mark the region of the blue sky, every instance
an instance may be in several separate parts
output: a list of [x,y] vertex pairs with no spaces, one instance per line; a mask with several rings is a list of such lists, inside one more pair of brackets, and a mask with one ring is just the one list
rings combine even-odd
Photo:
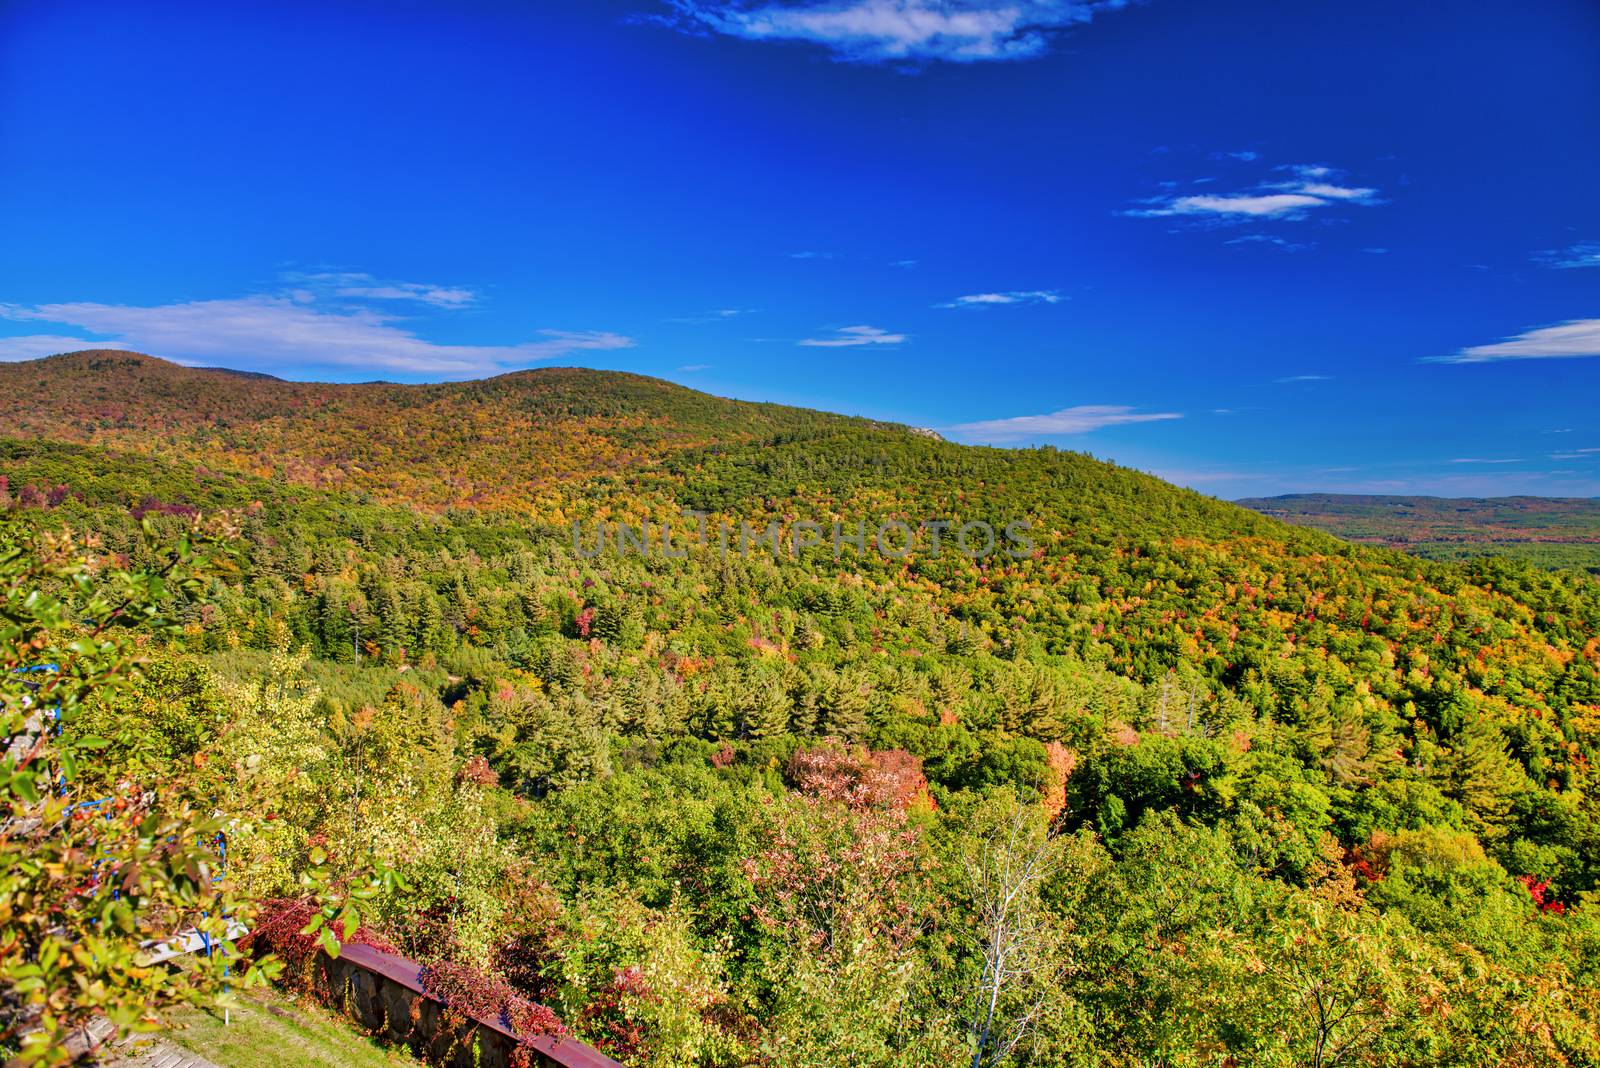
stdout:
[[793,403],[932,426],[956,441],[1079,448],[1227,498],[1303,490],[1600,496],[1600,9],[1589,0],[1404,5],[1382,2],[979,0],[596,0],[574,3],[150,3],[12,0],[0,6],[0,358],[22,359],[96,343],[295,378],[440,380],[560,363],[641,371],[725,395]]

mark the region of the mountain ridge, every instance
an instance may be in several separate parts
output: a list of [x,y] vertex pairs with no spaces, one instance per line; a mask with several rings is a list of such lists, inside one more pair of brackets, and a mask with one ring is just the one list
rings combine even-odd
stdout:
[[[83,443],[171,457],[189,457],[321,488],[364,490],[384,500],[437,508],[466,504],[508,504],[508,486],[524,492],[604,472],[636,467],[663,453],[708,444],[750,441],[832,427],[892,427],[884,423],[778,405],[714,397],[665,380],[625,372],[555,367],[520,370],[471,382],[418,384],[299,382],[182,365],[125,350],[84,350],[0,366],[0,425],[10,437]],[[439,475],[432,483],[415,477],[420,471]]]

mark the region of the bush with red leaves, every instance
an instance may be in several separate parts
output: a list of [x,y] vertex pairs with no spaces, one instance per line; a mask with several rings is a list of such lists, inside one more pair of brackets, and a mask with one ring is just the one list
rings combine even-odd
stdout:
[[636,965],[615,970],[611,980],[593,995],[580,1014],[580,1025],[583,1033],[591,1037],[597,1049],[627,1063],[642,1059],[648,1052],[648,1036],[644,1023],[632,1017],[628,1003],[641,1001],[658,1002],[662,1000]]
[[1558,900],[1553,900],[1548,898],[1549,882],[1536,880],[1534,876],[1524,874],[1517,876],[1517,881],[1527,889],[1535,905],[1540,911],[1560,915],[1566,914],[1566,905]]
[[476,755],[466,762],[457,774],[457,783],[489,787],[499,786],[499,777],[484,756]]
[[[238,943],[242,951],[259,957],[271,953],[286,964],[285,979],[300,985],[308,985],[310,980],[310,966],[318,951],[316,936],[302,933],[319,910],[309,899],[273,899],[265,902],[258,909],[255,925]],[[383,952],[398,953],[395,947],[380,934],[362,925],[347,938],[340,938],[341,944],[366,945]],[[336,937],[340,935],[340,928],[336,924],[332,928]]]
[[452,914],[455,902],[452,897],[437,904],[408,912],[403,923],[398,925],[397,934],[402,955],[424,963],[451,959],[462,952],[454,926]]
[[129,510],[134,519],[140,519],[147,515],[170,515],[189,518],[199,514],[199,509],[191,505],[179,502],[171,503],[163,502],[159,498],[146,494],[137,505]]
[[488,976],[467,965],[451,962],[442,962],[422,968],[419,977],[424,993],[442,1002],[448,1008],[454,1028],[467,1028],[474,1021],[494,1021],[512,1033],[525,1045],[538,1037],[567,1035],[569,1030],[550,1009],[520,995],[504,980]]
[[555,996],[554,984],[545,974],[546,966],[560,958],[562,905],[549,886],[535,877],[526,866],[519,866],[508,874],[506,908],[502,916],[502,929],[509,932],[492,946],[492,970],[507,980],[518,993],[538,1001]]
[[796,791],[810,797],[840,803],[857,810],[872,809],[904,812],[920,799],[929,796],[921,760],[904,750],[873,751],[863,750],[848,751],[836,743],[827,743],[817,748],[797,750],[785,769],[787,780]]
[[876,795],[885,799],[888,807],[903,811],[919,803],[933,804],[921,759],[902,749],[869,751],[870,768],[867,779]]

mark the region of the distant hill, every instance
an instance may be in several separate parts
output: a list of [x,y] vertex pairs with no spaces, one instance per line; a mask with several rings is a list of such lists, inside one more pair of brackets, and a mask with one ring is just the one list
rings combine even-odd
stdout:
[[1351,541],[1383,545],[1433,559],[1460,559],[1485,556],[1508,556],[1551,567],[1579,567],[1600,572],[1600,499],[1527,497],[1481,498],[1323,494],[1296,494],[1265,498],[1242,499],[1236,503],[1277,519],[1321,530]]
[[513,507],[528,494],[584,476],[627,469],[677,450],[712,443],[731,444],[832,427],[881,425],[807,410],[722,399],[641,375],[570,368],[537,369],[471,382],[414,385],[379,382],[352,384],[297,382],[222,369],[186,367],[141,354],[115,350],[88,350],[0,366],[0,425],[9,437],[85,443],[184,460],[198,460],[318,488],[366,491],[381,500],[436,508],[467,504]]

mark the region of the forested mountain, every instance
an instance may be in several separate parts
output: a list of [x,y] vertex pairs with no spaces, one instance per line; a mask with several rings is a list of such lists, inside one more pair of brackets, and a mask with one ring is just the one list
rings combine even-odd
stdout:
[[1539,497],[1473,498],[1306,493],[1240,500],[1235,503],[1284,521],[1325,531],[1349,540],[1388,546],[1433,559],[1467,559],[1484,556],[1507,556],[1551,567],[1576,567],[1600,574],[1600,499]]
[[[149,666],[132,694],[91,705],[73,730],[112,739],[82,789],[175,776],[223,806],[252,797],[231,846],[237,888],[270,913],[304,894],[303,869],[372,863],[405,877],[371,906],[372,937],[544,1001],[584,1038],[634,1064],[1595,1064],[1600,1056],[1600,585],[1505,559],[1446,564],[1337,540],[1071,452],[967,448],[869,421],[716,399],[638,376],[553,369],[449,386],[333,386],[239,378],[120,353],[83,353],[1,368],[0,508],[13,543],[70,527],[107,566],[152,571],[198,513],[228,517],[233,555],[198,588],[160,593],[178,640],[148,643]],[[996,533],[990,552],[958,551],[964,523]]]
[[486,380],[432,385],[300,383],[215,369],[196,369],[121,350],[93,350],[22,363],[0,363],[0,427],[9,436],[89,443],[157,455],[177,456],[304,485],[368,492],[379,500],[435,508],[461,504],[521,509],[545,487],[586,475],[630,468],[693,445],[746,442],[806,428],[863,422],[797,409],[724,400],[645,376],[561,368],[517,372]]

